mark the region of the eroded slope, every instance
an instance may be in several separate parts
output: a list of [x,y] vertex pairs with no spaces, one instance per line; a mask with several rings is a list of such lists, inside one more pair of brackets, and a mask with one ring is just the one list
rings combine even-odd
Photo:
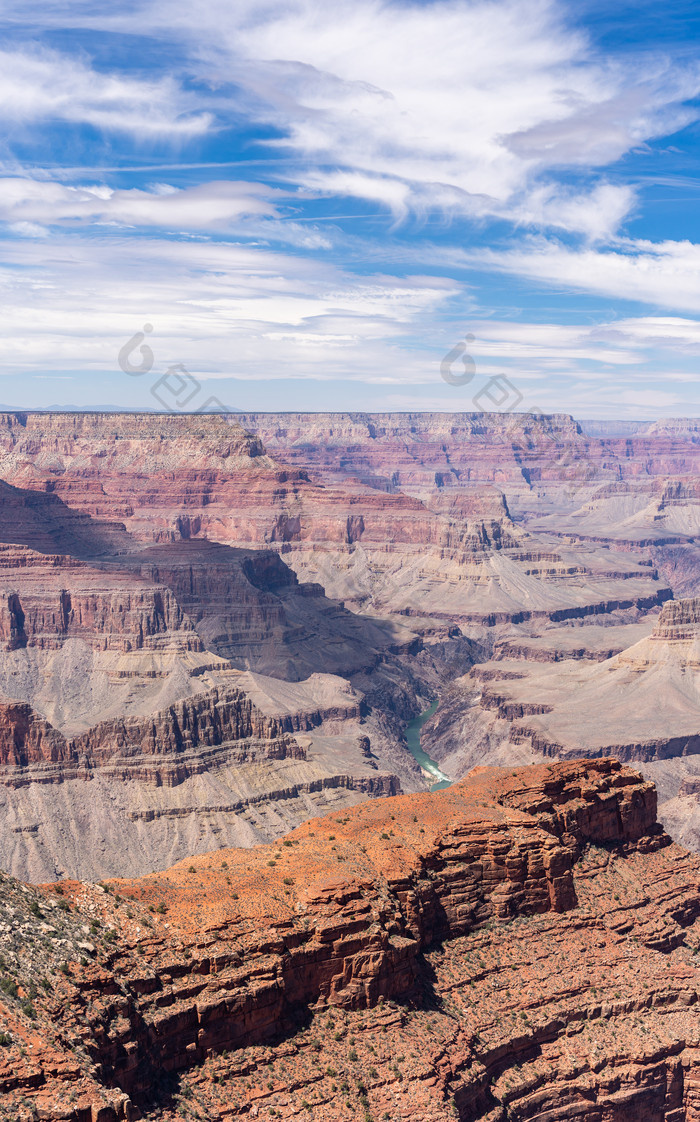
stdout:
[[[381,809],[373,803],[301,826],[277,845],[208,855],[151,877],[101,887],[68,883],[20,898],[21,886],[3,881],[1,898],[23,926],[23,943],[3,927],[5,976],[18,982],[17,996],[3,998],[2,1110],[7,1118],[107,1122],[116,1118],[176,1119],[184,1113],[215,1120],[264,1116],[332,1120],[357,1117],[475,1122],[574,1117],[584,1120],[675,1122],[697,1118],[700,971],[694,954],[700,945],[700,862],[672,844],[655,822],[655,789],[633,771],[607,760],[477,772],[455,788],[435,795],[397,797]],[[86,927],[81,964],[61,925],[45,920],[49,904],[70,900],[66,931]],[[26,1012],[27,961],[36,972],[43,954],[46,974]],[[65,968],[56,967],[52,947],[66,937]]]

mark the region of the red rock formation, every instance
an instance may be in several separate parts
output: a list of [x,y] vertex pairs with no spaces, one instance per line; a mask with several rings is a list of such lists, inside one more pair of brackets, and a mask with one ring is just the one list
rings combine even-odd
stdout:
[[[585,465],[594,464],[598,483],[697,474],[698,452],[696,433],[686,426],[653,426],[628,436],[588,437],[570,416],[558,414],[547,416],[474,413],[352,414],[295,414],[251,413],[238,416],[239,423],[258,434],[269,452],[285,462],[342,474],[391,480],[393,486],[422,488],[433,485],[476,483],[504,486],[541,481],[566,483],[584,476]],[[663,486],[664,502],[681,496],[674,486]]]
[[175,646],[183,650],[202,651],[203,644],[190,621],[169,589],[132,574],[125,565],[90,564],[65,554],[42,553],[24,546],[0,545],[0,643],[7,651],[29,646],[45,650],[58,649],[69,639],[81,639],[96,650],[154,650]]
[[408,489],[459,484],[490,484],[523,483],[523,454],[554,458],[561,447],[585,442],[578,424],[564,414],[546,417],[475,413],[333,414],[269,414],[253,413],[240,415],[241,424],[258,434],[269,452],[285,462],[322,469],[325,473],[391,480],[392,485]]
[[129,530],[146,540],[171,541],[198,535],[219,541],[283,545],[290,542],[351,544],[396,542],[479,547],[478,537],[451,526],[430,513],[420,501],[401,494],[383,494],[358,484],[340,489],[322,487],[310,481],[307,472],[280,466],[264,456],[260,440],[247,434],[238,424],[228,424],[219,417],[82,414],[4,414],[0,416],[0,475],[11,483],[39,492],[34,503],[60,500],[84,518],[122,518]]
[[58,762],[64,760],[66,753],[66,743],[64,737],[47,722],[40,717],[26,703],[0,703],[0,766],[14,768],[23,768],[32,763],[47,761]]
[[[546,573],[527,565],[526,555],[540,552],[512,522],[494,483],[513,485],[515,496],[534,495],[531,477],[562,481],[561,452],[584,438],[571,418],[411,415],[370,419],[359,416],[243,418],[263,428],[274,452],[293,466],[272,462],[259,441],[219,417],[4,414],[0,426],[0,473],[10,482],[62,501],[83,517],[122,519],[132,535],[142,541],[174,542],[199,537],[231,544],[272,547],[285,555],[305,580],[322,584],[332,597],[381,612],[456,619],[485,626],[536,618],[577,619],[579,611],[607,614],[626,604],[639,609],[660,603],[666,594],[651,571],[617,566],[603,589],[599,569],[563,557]],[[362,463],[392,476],[381,489],[363,482]],[[513,551],[517,570],[490,560],[507,549]],[[548,577],[546,604],[532,610],[541,601],[542,576]],[[324,477],[296,465],[301,457],[310,468],[324,468]],[[624,590],[610,582],[619,579],[628,584]],[[527,457],[540,466],[524,467]]]
[[[63,885],[76,910],[63,921],[66,945],[86,917],[99,948],[84,946],[88,963],[52,975],[49,992],[35,995],[36,1023],[5,995],[0,1019],[11,1037],[0,1072],[6,1106],[19,1112],[25,1099],[48,1121],[178,1116],[168,1073],[180,1072],[181,1100],[211,1121],[269,1112],[290,1119],[303,1109],[319,1122],[347,1117],[348,1106],[375,1117],[479,1120],[548,1118],[692,1120],[700,1027],[696,990],[700,976],[691,952],[700,945],[700,863],[672,845],[655,822],[655,789],[632,771],[608,760],[515,769],[479,769],[460,785],[432,796],[406,796],[309,822],[276,844],[247,851],[221,851],[138,881],[117,881],[106,887]],[[43,1043],[33,1030],[49,1018],[53,1027]],[[23,960],[18,951],[16,974],[23,986]],[[27,955],[35,953],[32,932],[25,941]]]
[[[29,705],[21,703],[0,703],[0,762],[6,769],[0,776],[0,782],[8,785],[50,781],[61,782],[70,775],[81,774],[108,762],[114,757],[138,757],[138,772],[123,764],[126,776],[161,782],[161,772],[144,762],[143,757],[176,757],[192,751],[225,745],[236,749],[241,759],[261,751],[266,758],[305,758],[305,752],[286,731],[284,721],[262,715],[242,691],[231,688],[221,694],[216,690],[179,701],[167,709],[147,717],[131,717],[102,722],[83,734],[68,739],[36,714]],[[40,762],[73,765],[29,774],[13,771]]]

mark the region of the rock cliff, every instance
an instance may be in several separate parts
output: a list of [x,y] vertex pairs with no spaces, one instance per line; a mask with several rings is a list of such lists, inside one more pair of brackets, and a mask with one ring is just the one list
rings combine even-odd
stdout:
[[0,918],[14,917],[0,928],[4,975],[1,1000],[0,1117],[71,1122],[144,1118],[174,1119],[188,1113],[214,1121],[263,1115],[334,1120],[349,1117],[498,1122],[569,1118],[682,1122],[696,1117],[700,1053],[697,950],[700,946],[700,862],[672,844],[655,821],[655,789],[634,771],[609,760],[513,769],[479,769],[462,783],[440,794],[397,797],[380,811],[372,803],[305,824],[273,846],[216,852],[146,878],[100,885],[68,883],[30,892],[5,877],[0,884]]
[[[562,547],[551,561],[545,583],[524,558],[539,548],[512,520],[508,504],[536,491],[535,478],[545,478],[555,491],[563,483],[560,468],[544,469],[583,437],[572,418],[511,417],[496,415],[277,416],[245,415],[231,424],[219,417],[86,414],[27,414],[0,416],[0,478],[43,499],[60,499],[76,517],[119,520],[138,541],[164,543],[203,538],[235,546],[269,547],[279,551],[304,582],[321,584],[329,596],[366,611],[436,617],[483,623],[613,610],[620,605],[642,606],[662,603],[664,592],[653,575],[628,558],[613,565],[592,548],[585,558]],[[523,467],[525,453],[542,463],[537,469]],[[262,437],[247,435],[239,420],[258,429]],[[376,486],[378,474],[386,473],[387,485]],[[506,504],[500,490],[511,488]],[[360,468],[371,465],[371,479]]]
[[[326,597],[321,586],[301,582],[277,553],[185,538],[157,545],[140,542],[130,530],[99,519],[100,508],[75,511],[56,495],[5,485],[0,491],[0,675],[0,859],[7,870],[32,880],[67,874],[91,877],[164,867],[180,856],[222,844],[243,844],[278,835],[313,813],[421,786],[420,770],[400,748],[400,723],[383,707],[390,688],[413,704],[411,679],[400,660],[421,641],[400,622],[363,619]],[[279,712],[264,679],[271,674],[292,682]],[[337,691],[336,674],[359,680],[338,705],[326,702]],[[39,464],[57,466],[42,442],[32,448]],[[127,468],[135,454],[120,447],[120,432],[108,430]],[[260,689],[267,711],[260,712],[243,691]],[[86,489],[64,483],[69,499],[85,501]],[[358,747],[360,734],[370,738],[369,756]],[[306,733],[302,745],[288,734]]]

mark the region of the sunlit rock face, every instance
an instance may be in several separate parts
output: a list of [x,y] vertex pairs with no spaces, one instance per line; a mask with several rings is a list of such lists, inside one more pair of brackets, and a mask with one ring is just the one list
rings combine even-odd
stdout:
[[[0,880],[0,912],[22,917],[24,936],[6,949],[22,989],[31,973],[44,972],[50,983],[36,992],[31,1017],[22,1011],[22,995],[3,994],[0,1011],[10,1039],[0,1069],[6,1108],[37,1111],[46,1119],[179,1118],[180,1102],[209,1119],[266,1112],[291,1119],[300,1107],[318,1120],[346,1118],[348,1105],[376,1116],[472,1119],[566,1117],[692,1119],[696,1101],[697,963],[700,863],[671,842],[655,819],[655,788],[632,770],[608,760],[512,769],[480,769],[448,791],[373,802],[306,823],[274,844],[250,850],[227,849],[181,862],[164,873],[100,885],[67,882],[29,893],[7,877]],[[47,925],[60,939],[68,964],[57,969],[58,953],[44,935]]]

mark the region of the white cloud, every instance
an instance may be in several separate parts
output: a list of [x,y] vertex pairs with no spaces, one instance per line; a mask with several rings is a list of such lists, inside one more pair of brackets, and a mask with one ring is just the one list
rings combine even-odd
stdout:
[[174,78],[168,76],[146,80],[115,73],[102,73],[91,67],[81,58],[45,49],[6,49],[0,50],[0,114],[6,128],[13,124],[32,124],[44,121],[63,121],[89,124],[100,130],[126,132],[145,139],[161,136],[184,139],[209,131],[212,123],[211,113],[196,112],[193,97],[185,94]]
[[509,216],[513,221],[542,228],[554,228],[580,232],[593,241],[605,241],[611,238],[634,207],[636,200],[635,192],[630,186],[601,183],[588,192],[583,191],[577,192],[550,184],[533,188],[521,203],[510,210]]
[[16,177],[0,179],[0,221],[26,225],[38,222],[49,224],[92,223],[113,223],[131,226],[161,227],[195,230],[202,229],[225,230],[243,216],[276,216],[277,210],[271,199],[281,193],[259,184],[233,181],[204,183],[184,190],[159,185],[153,192],[136,189],[114,190],[103,185],[74,187],[56,183]]
[[[614,404],[649,378],[648,359],[656,354],[681,386],[699,349],[700,246],[623,240],[616,232],[640,204],[633,186],[618,181],[607,166],[646,141],[679,128],[698,115],[685,103],[700,92],[699,69],[646,52],[643,69],[631,55],[602,59],[584,35],[567,25],[568,5],[550,0],[362,0],[335,9],[310,0],[151,0],[105,6],[89,0],[27,0],[25,11],[41,24],[144,36],[141,76],[96,69],[86,54],[4,46],[0,53],[0,114],[25,146],[34,128],[59,121],[88,125],[102,133],[126,132],[146,147],[162,138],[196,141],[224,123],[253,132],[261,125],[285,160],[271,166],[293,186],[284,190],[246,182],[204,182],[183,189],[163,181],[154,155],[147,172],[159,181],[133,189],[20,174],[0,180],[0,218],[9,234],[0,282],[5,317],[0,329],[6,369],[114,371],[118,347],[148,319],[157,326],[152,339],[160,369],[178,361],[215,379],[289,377],[431,387],[440,399],[439,360],[454,342],[446,325],[461,304],[481,375],[507,370],[552,409],[594,399]],[[448,276],[392,276],[416,262],[441,274],[470,266],[525,278],[530,282],[687,312],[576,325],[504,322],[474,315],[475,294]],[[521,232],[487,249],[368,235],[364,243],[329,226],[301,221],[310,194],[366,200],[396,219],[472,217],[486,241],[488,219],[506,220]],[[374,262],[373,276],[356,275],[329,259],[331,248],[365,270]],[[557,230],[582,235],[588,246],[574,246],[555,240]],[[154,69],[148,74],[148,35],[158,44]],[[215,243],[217,233],[248,239],[245,245]],[[270,250],[267,241],[309,251],[309,255]],[[226,142],[222,128],[216,154],[226,165]],[[548,237],[526,237],[522,227],[549,231]],[[174,243],[162,235],[174,231],[188,235]],[[116,140],[113,163],[125,153]]]
[[[377,271],[367,277],[348,274],[328,260],[294,255],[248,245],[122,237],[81,239],[57,235],[44,242],[6,242],[4,268],[0,269],[0,294],[5,312],[0,332],[5,370],[118,372],[117,355],[121,346],[148,322],[155,327],[148,340],[156,355],[156,372],[181,362],[193,373],[217,380],[290,378],[355,381],[370,385],[432,385],[441,393],[440,360],[457,341],[444,318],[462,292],[451,278],[417,275],[399,277]],[[466,316],[463,330],[476,336],[469,348],[477,363],[478,383],[504,371],[521,386],[529,404],[561,409],[585,385],[635,386],[656,376],[647,369],[649,354],[661,355],[669,370],[677,369],[679,386],[687,376],[682,362],[698,353],[700,324],[688,317],[643,317],[581,325],[485,320],[474,314]]]
[[634,190],[603,183],[578,193],[553,187],[563,166],[598,168],[618,159],[636,145],[681,127],[698,115],[684,103],[700,91],[700,70],[647,54],[642,69],[636,59],[615,62],[598,60],[584,35],[565,26],[566,7],[548,0],[443,0],[425,5],[362,0],[340,9],[297,0],[281,5],[206,0],[193,11],[182,0],[154,1],[144,14],[151,25],[196,38],[202,71],[247,91],[246,112],[282,131],[283,138],[276,143],[298,154],[300,181],[312,187],[374,199],[401,219],[409,209],[421,213],[434,208],[478,217],[490,215],[574,230],[592,238],[605,237],[616,228],[634,204]]
[[[78,60],[7,53],[7,97],[13,113],[34,119],[62,114],[104,127],[126,127],[142,134],[150,129],[207,129],[212,111],[276,128],[281,136],[274,142],[296,158],[295,181],[314,190],[374,200],[398,219],[435,210],[480,218],[494,216],[542,227],[564,228],[594,239],[609,237],[634,207],[636,194],[630,186],[594,181],[581,188],[559,186],[562,168],[600,169],[652,138],[672,132],[699,116],[687,103],[700,92],[700,68],[647,51],[643,60],[630,56],[600,58],[583,32],[570,28],[568,6],[555,0],[440,0],[426,4],[362,0],[338,8],[317,1],[203,0],[152,0],[133,6],[97,7],[90,3],[27,5],[39,23],[132,33],[136,17],[141,35],[177,41],[199,90],[186,96],[172,77],[147,82],[96,74]],[[201,112],[192,116],[195,96]]]
[[596,335],[602,340],[607,340],[618,344],[624,340],[624,346],[642,348],[655,347],[681,354],[694,355],[700,353],[700,321],[673,316],[657,317],[646,317],[621,319],[607,325],[602,324],[596,328]]
[[529,323],[472,319],[469,324],[469,330],[476,337],[468,350],[481,363],[481,359],[492,364],[505,361],[514,362],[520,366],[529,365],[532,369],[544,368],[553,361],[561,370],[563,364],[574,364],[579,360],[623,366],[638,364],[644,361],[643,355],[631,344],[625,331],[607,333],[609,325],[590,325],[556,324],[543,322]]
[[25,221],[12,222],[9,226],[10,232],[21,237],[29,237],[33,238],[40,237],[47,237],[50,232],[46,227],[42,226],[37,223]]
[[619,242],[617,248],[603,251],[591,248],[573,249],[547,239],[534,239],[511,249],[500,251],[486,249],[466,254],[463,259],[473,264],[578,291],[597,293],[621,299],[639,301],[652,305],[700,313],[700,246],[690,242]]
[[430,330],[443,306],[459,290],[454,281],[438,277],[351,276],[329,263],[251,246],[117,237],[89,240],[55,237],[46,243],[7,243],[0,275],[0,295],[5,313],[0,329],[5,370],[118,371],[118,349],[148,321],[155,327],[149,339],[162,372],[169,364],[184,363],[191,372],[215,377],[265,378],[288,377],[401,381],[420,377],[427,360],[404,343],[411,332]]

